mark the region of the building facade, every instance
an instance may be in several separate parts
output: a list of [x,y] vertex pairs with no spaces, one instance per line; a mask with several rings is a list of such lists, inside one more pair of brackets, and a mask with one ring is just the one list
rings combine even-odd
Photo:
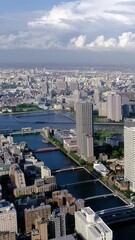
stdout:
[[35,220],[35,230],[34,228],[31,232],[31,240],[48,240],[48,232],[47,225],[47,221],[44,221],[46,220],[40,218],[39,216],[38,219]]
[[50,238],[57,238],[62,236],[66,236],[66,227],[65,214],[61,213],[57,214],[57,215],[53,212],[49,220],[49,226]]
[[28,209],[27,208],[24,210],[25,224],[25,229],[26,233],[30,233],[32,229],[33,225],[35,225],[36,218],[37,220],[40,216],[41,220],[42,218],[46,221],[48,221],[48,218],[51,214],[51,206],[49,205],[41,205],[37,207],[36,208],[32,207]]
[[16,240],[16,236],[15,232],[11,232],[7,231],[5,232],[0,232],[0,240]]
[[15,209],[13,204],[11,204],[8,202],[4,200],[1,200],[0,203],[0,231],[3,232],[7,231],[12,232],[18,233],[17,232],[17,216],[16,209]]

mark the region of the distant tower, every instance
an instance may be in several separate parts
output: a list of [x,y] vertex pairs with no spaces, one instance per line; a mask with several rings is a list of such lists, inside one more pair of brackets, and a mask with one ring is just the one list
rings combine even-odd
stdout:
[[94,160],[94,156],[93,137],[93,104],[89,101],[84,101],[80,100],[76,105],[76,123],[77,141],[77,152],[81,157],[83,159],[86,161],[90,161]]
[[75,90],[73,93],[74,101],[74,110],[76,113],[76,103],[79,101],[80,97],[80,91],[79,90]]
[[126,121],[125,119],[124,130],[124,178],[128,180],[130,185],[130,190],[134,192],[135,192],[135,119],[127,119]]
[[49,86],[47,81],[43,81],[41,84],[41,89],[42,95],[47,95],[49,92]]
[[113,121],[118,121],[122,120],[122,116],[121,103],[121,95],[119,94],[114,93],[113,95],[112,93],[108,95],[107,98],[107,118],[111,119]]
[[70,91],[73,92],[76,90],[79,90],[79,85],[77,81],[74,81],[70,82],[69,88],[70,86]]
[[94,92],[94,102],[97,107],[100,101],[100,93],[99,89],[95,89]]

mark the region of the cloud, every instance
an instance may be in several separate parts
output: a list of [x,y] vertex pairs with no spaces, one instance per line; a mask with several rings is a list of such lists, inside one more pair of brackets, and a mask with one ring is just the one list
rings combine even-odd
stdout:
[[35,49],[80,49],[101,50],[126,49],[134,48],[135,16],[134,14],[135,10],[134,1],[129,0],[125,1],[117,0],[108,0],[110,1],[102,0],[72,0],[69,2],[65,1],[54,6],[48,11],[39,11],[30,13],[25,12],[25,20],[21,12],[19,19],[18,14],[12,14],[12,21],[10,16],[6,15],[7,20],[3,20],[2,16],[0,16],[1,29],[0,30],[0,49],[26,48]]
[[45,33],[28,31],[24,32],[19,32],[19,33],[15,35],[12,34],[8,35],[0,35],[0,49],[24,49],[22,48],[29,49],[48,49],[53,48],[57,49],[57,48],[61,49],[62,48],[61,44],[57,38],[55,36],[51,35],[46,35]]
[[98,50],[102,51],[107,50],[135,50],[135,33],[129,32],[125,32],[116,39],[117,38],[112,38],[104,39],[106,38],[102,35],[98,36],[95,40],[89,43],[86,42],[86,36],[81,35],[77,37],[70,40],[69,44],[69,48],[73,48],[77,49],[78,48],[90,50]]
[[72,38],[70,41],[71,46],[75,46],[77,48],[84,48],[85,46],[85,44],[86,36],[84,35],[85,36],[81,35],[76,38]]

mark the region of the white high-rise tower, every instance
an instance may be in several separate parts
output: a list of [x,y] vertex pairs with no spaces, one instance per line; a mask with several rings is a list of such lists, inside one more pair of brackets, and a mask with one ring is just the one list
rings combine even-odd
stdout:
[[121,96],[120,94],[112,93],[114,94],[109,94],[107,97],[107,118],[111,119],[113,121],[118,121],[122,120],[122,116],[121,103]]
[[135,192],[135,119],[127,119],[126,121],[125,119],[124,132],[124,178],[129,181],[130,186],[130,190],[134,192]]

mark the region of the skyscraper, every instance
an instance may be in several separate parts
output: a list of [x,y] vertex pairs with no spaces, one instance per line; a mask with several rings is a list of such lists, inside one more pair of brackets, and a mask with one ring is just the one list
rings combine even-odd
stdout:
[[129,181],[130,190],[134,192],[135,192],[135,119],[127,119],[126,121],[125,119],[124,130],[124,178]]
[[113,121],[118,121],[122,120],[122,116],[121,103],[121,95],[116,93],[112,93],[108,95],[107,98],[107,118],[111,119]]
[[76,123],[77,141],[77,152],[81,157],[83,159],[86,161],[91,161],[94,159],[93,134],[93,106],[92,102],[88,101],[84,101],[80,100],[76,105]]

